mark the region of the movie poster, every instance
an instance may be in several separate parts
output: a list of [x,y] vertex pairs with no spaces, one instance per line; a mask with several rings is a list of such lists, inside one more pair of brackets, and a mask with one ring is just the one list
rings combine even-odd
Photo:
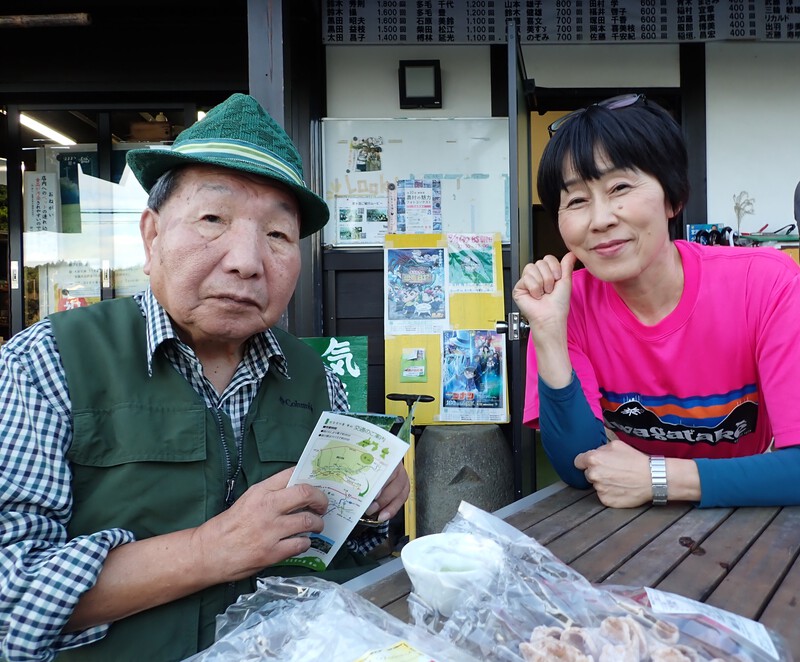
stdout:
[[441,421],[505,422],[507,409],[505,345],[505,336],[492,330],[444,330],[442,334],[441,399]]
[[436,334],[447,328],[449,315],[446,272],[446,252],[444,248],[417,248],[401,249],[387,248],[385,252],[385,322],[387,335],[418,334]]

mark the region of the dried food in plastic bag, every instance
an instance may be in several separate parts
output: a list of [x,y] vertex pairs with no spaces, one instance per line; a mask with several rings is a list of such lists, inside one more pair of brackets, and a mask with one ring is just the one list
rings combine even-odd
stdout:
[[408,662],[478,662],[446,640],[391,616],[357,594],[335,583],[311,576],[288,579],[277,577],[259,579],[256,592],[242,596],[221,615],[217,617],[216,641],[207,649],[189,658],[184,662],[251,662],[265,660],[277,660],[283,662],[307,662],[311,660],[326,660],[348,662],[375,662],[392,659]]
[[673,594],[637,587],[594,585],[535,540],[498,518],[463,501],[456,516],[445,527],[442,533],[466,533],[487,538],[499,544],[504,552],[500,570],[489,583],[471,585],[448,619],[413,592],[409,595],[409,610],[415,624],[437,634],[475,656],[505,662],[567,660],[578,662],[701,662],[716,661],[755,662],[792,661],[792,656],[781,636],[756,622]]

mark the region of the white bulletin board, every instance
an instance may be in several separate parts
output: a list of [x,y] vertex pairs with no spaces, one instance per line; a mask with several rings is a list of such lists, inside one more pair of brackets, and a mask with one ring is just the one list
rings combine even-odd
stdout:
[[324,230],[324,243],[332,245],[381,245],[374,238],[381,235],[364,225],[360,230],[354,227],[352,217],[341,210],[352,206],[353,200],[361,197],[373,200],[387,196],[387,184],[407,179],[441,179],[441,209],[442,233],[500,233],[502,242],[509,242],[508,157],[508,118],[448,119],[415,118],[411,119],[324,119],[322,124],[324,197],[331,211],[331,220]]

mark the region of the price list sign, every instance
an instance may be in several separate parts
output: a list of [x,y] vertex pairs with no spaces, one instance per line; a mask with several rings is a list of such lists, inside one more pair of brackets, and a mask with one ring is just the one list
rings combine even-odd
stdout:
[[323,41],[327,44],[434,44],[455,43],[464,44],[505,42],[505,23],[512,19],[518,24],[522,43],[637,43],[729,40],[792,41],[800,39],[800,0],[451,0],[326,0],[323,22]]
[[366,43],[372,44],[433,43],[489,43],[505,41],[505,13],[503,0],[327,0],[323,22],[323,41],[328,45]]

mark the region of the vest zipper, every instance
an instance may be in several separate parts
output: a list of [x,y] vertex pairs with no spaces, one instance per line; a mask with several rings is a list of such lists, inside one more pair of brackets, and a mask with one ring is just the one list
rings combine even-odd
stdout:
[[[224,425],[219,410],[215,408],[214,413],[217,421],[220,438],[220,442],[223,450],[224,464],[223,468],[226,488],[225,487],[224,505],[225,509],[229,508],[235,500],[235,486],[236,480],[242,468],[243,454],[243,444],[237,442],[238,459],[236,470],[232,472],[230,452],[225,441]],[[225,592],[226,594],[225,600],[227,605],[232,604],[237,598],[236,581],[231,581],[227,583]],[[243,438],[245,426],[242,420],[241,433],[241,437],[243,441]]]
[[[238,456],[236,469],[232,471],[232,466],[230,452],[225,439],[224,425],[218,409],[213,409],[218,425],[220,440],[222,446],[224,462],[223,473],[225,481],[225,486],[224,505],[225,509],[229,508],[235,500],[235,488],[236,480],[242,468],[242,450],[240,444],[237,443]],[[242,434],[244,431],[244,423],[242,426]]]

